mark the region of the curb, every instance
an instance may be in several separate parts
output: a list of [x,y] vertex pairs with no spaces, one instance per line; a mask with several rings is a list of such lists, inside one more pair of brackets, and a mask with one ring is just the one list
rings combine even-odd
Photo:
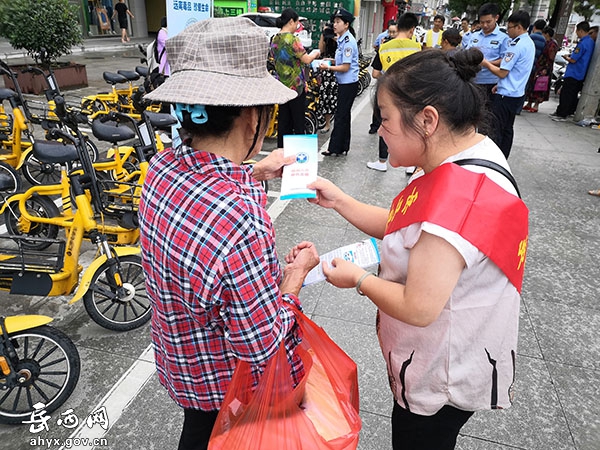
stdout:
[[[71,54],[76,54],[102,52],[111,52],[123,50],[129,50],[133,49],[137,50],[138,44],[147,45],[153,40],[151,37],[145,40],[143,38],[124,44],[120,42],[116,43],[108,43],[104,45],[98,45],[100,42],[91,42],[89,46],[85,41],[83,45],[71,48]],[[14,50],[8,43],[0,42],[0,44],[5,44],[6,47],[0,51],[3,60],[7,60],[19,58],[29,58],[28,54],[22,50]]]

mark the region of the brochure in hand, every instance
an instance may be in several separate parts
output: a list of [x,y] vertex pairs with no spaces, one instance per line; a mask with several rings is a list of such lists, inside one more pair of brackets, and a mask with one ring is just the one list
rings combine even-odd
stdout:
[[325,64],[329,66],[331,66],[331,60],[327,59],[314,59],[310,64],[310,65],[313,70],[317,70],[320,66],[321,64]]
[[309,184],[316,181],[318,168],[318,140],[317,135],[286,135],[283,137],[284,149],[284,156],[296,155],[296,161],[290,165],[284,166],[282,175],[280,199],[284,200],[288,199],[303,198],[316,198],[316,192],[306,187]]
[[334,258],[342,258],[355,264],[362,268],[366,268],[380,263],[380,257],[375,238],[370,238],[357,243],[341,247],[320,256],[321,263],[308,273],[304,281],[304,286],[325,280],[325,276],[322,270],[322,264],[325,260],[329,265]]

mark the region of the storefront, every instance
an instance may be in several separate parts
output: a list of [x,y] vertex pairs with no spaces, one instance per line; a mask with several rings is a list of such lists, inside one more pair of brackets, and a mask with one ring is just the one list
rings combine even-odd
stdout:
[[[77,5],[80,11],[80,21],[82,29],[82,34],[85,38],[92,37],[107,37],[115,34],[119,34],[118,20],[112,20],[112,16],[114,12],[114,6],[119,0],[70,0],[70,2]],[[125,0],[125,3],[134,16],[134,19],[129,18],[129,35],[133,37],[148,37],[148,30],[158,30],[160,27],[160,18],[166,14],[166,7],[165,0]],[[151,13],[148,16],[147,11]]]

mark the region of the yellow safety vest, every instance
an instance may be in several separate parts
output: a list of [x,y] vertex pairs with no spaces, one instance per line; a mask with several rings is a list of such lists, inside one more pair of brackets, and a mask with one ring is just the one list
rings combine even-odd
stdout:
[[438,34],[437,44],[433,42],[433,30],[431,29],[426,31],[425,38],[425,45],[429,48],[433,48],[437,46],[437,48],[441,48],[443,30],[441,30]]
[[411,39],[403,38],[396,38],[382,44],[379,50],[379,55],[382,65],[382,69],[384,72],[389,69],[390,66],[397,61],[416,52],[421,51],[421,44]]

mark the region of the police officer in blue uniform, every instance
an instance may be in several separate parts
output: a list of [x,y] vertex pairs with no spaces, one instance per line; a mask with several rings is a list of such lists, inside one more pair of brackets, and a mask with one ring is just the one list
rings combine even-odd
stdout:
[[527,32],[530,22],[530,15],[525,11],[518,11],[510,16],[507,20],[507,31],[511,40],[499,67],[484,59],[481,65],[489,70],[499,78],[492,100],[492,111],[494,115],[493,131],[490,136],[502,151],[506,158],[510,155],[514,133],[513,127],[517,111],[521,108],[524,98],[526,86],[535,60],[535,45]]
[[[463,48],[468,48],[477,47],[483,54],[485,59],[497,64],[504,55],[508,44],[509,38],[505,33],[501,31],[497,23],[500,11],[498,5],[493,3],[486,3],[479,8],[479,22],[482,30],[472,33],[468,39],[463,38]],[[495,74],[483,67],[481,71],[476,75],[475,83],[484,88],[488,97],[488,102],[491,102],[492,96],[492,88],[498,83],[499,79]]]
[[357,42],[350,30],[350,25],[354,19],[353,14],[342,8],[338,8],[333,15],[333,28],[338,38],[335,60],[331,65],[321,64],[320,69],[334,71],[338,84],[338,94],[337,107],[334,118],[334,125],[327,151],[321,153],[326,156],[338,156],[347,154],[350,148],[351,128],[351,109],[358,91],[358,77],[359,71]]

